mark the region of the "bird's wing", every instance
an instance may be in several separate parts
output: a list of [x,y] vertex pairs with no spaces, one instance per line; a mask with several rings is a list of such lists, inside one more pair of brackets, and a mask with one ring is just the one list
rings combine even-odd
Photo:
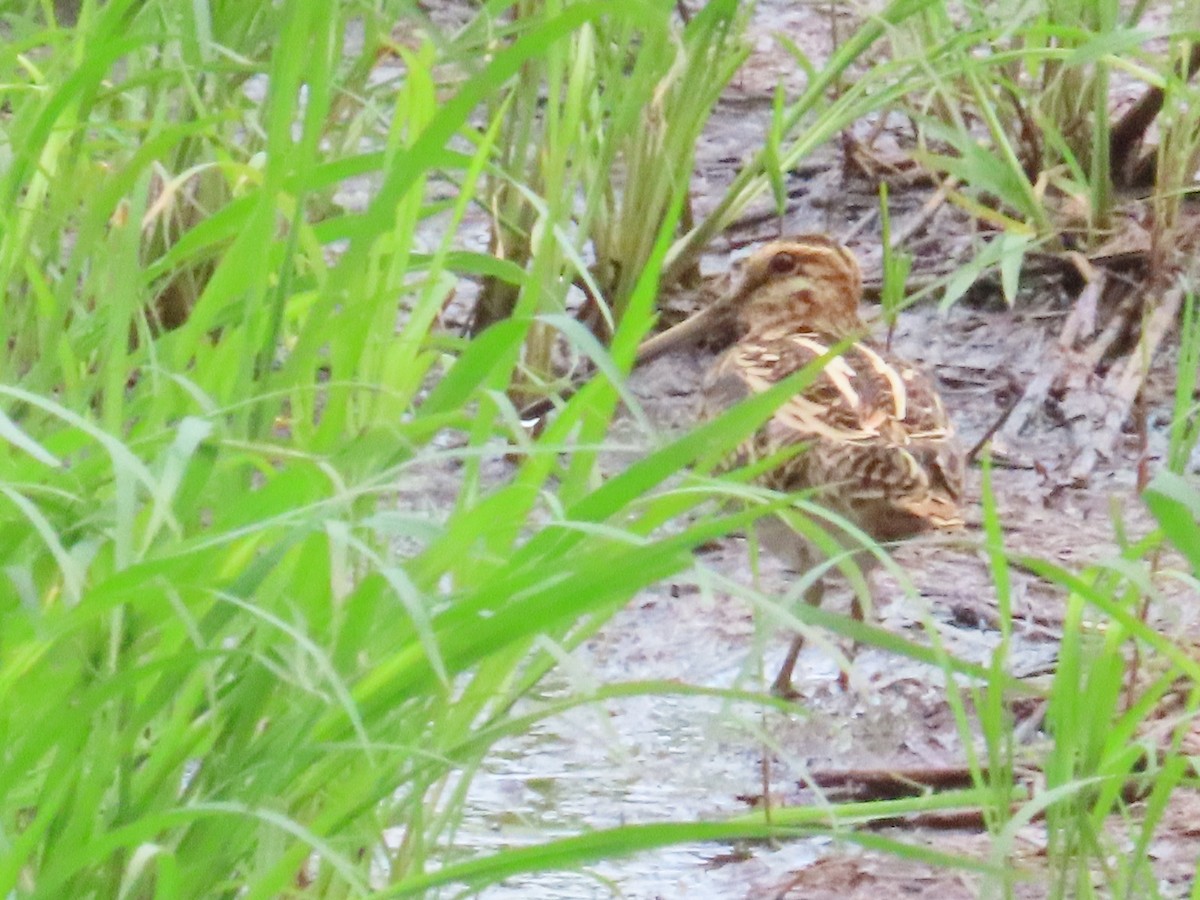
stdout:
[[[780,490],[823,488],[836,505],[882,538],[956,524],[962,488],[962,454],[932,381],[914,366],[865,342],[856,342],[832,360],[809,385],[785,402],[753,437],[742,444],[730,464],[745,464],[801,442],[809,447],[765,475],[762,481]],[[829,351],[838,342],[820,334],[799,333],[743,339],[720,358],[705,383],[705,412],[711,415],[745,395],[763,391]]]

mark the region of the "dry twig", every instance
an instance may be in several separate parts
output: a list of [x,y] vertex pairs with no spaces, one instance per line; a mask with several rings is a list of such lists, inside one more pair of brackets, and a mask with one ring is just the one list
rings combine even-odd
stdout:
[[1092,439],[1079,451],[1067,474],[1072,482],[1081,482],[1087,479],[1100,458],[1110,456],[1114,451],[1123,425],[1128,418],[1153,360],[1168,330],[1176,320],[1183,300],[1183,288],[1177,286],[1166,291],[1152,309],[1144,325],[1138,345],[1121,366],[1115,367],[1106,377],[1102,390],[1108,399],[1108,408],[1098,429],[1092,432]]

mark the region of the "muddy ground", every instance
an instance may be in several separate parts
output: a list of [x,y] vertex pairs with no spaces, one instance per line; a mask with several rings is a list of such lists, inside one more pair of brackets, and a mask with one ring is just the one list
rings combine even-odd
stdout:
[[[500,748],[474,783],[458,845],[474,851],[534,843],[593,827],[737,814],[762,797],[764,752],[774,804],[820,802],[802,783],[806,774],[817,770],[958,765],[963,746],[936,670],[871,648],[857,654],[848,691],[838,685],[837,642],[810,641],[796,673],[801,698],[793,713],[688,698],[634,699],[576,711]],[[733,536],[697,555],[694,571],[640,594],[582,649],[548,694],[614,681],[668,678],[701,685],[760,688],[774,673],[790,635],[758,615],[732,585],[756,585],[767,597],[784,598],[796,577],[768,558],[754,581],[744,537]],[[1009,547],[1075,568],[1117,553],[1116,524],[1135,540],[1152,526],[1134,488],[1137,464],[1158,465],[1164,450],[1174,372],[1170,347],[1156,360],[1146,393],[1147,446],[1130,429],[1085,482],[1068,478],[1066,473],[1095,427],[1085,412],[1043,404],[1020,430],[1001,431],[996,442],[1008,466],[995,470],[995,492]],[[484,892],[486,898],[874,898],[882,891],[918,898],[976,897],[987,889],[977,877],[860,849],[849,843],[820,838],[770,847],[686,846],[598,865],[588,872],[524,877]],[[895,348],[933,372],[966,446],[976,442],[1056,353],[1057,336],[1078,287],[1059,276],[1025,280],[1017,308],[1009,311],[993,290],[982,290],[943,313],[930,303],[905,312],[895,333]],[[750,34],[755,53],[719,106],[698,151],[695,204],[702,216],[762,136],[776,82],[802,83],[771,35],[783,29],[818,61],[829,53],[830,29],[825,6],[776,2],[760,2]],[[998,642],[991,575],[980,553],[967,548],[910,544],[894,554],[917,590],[908,596],[886,572],[872,582],[876,622],[896,633],[918,637],[928,621],[954,655],[985,663]],[[869,277],[879,272],[879,223],[859,224],[878,207],[875,182],[846,168],[840,148],[829,148],[807,161],[789,180],[790,209],[782,223],[763,204],[715,243],[702,266],[708,275],[727,271],[748,247],[781,234],[819,230],[850,239]],[[633,374],[630,382],[658,436],[647,436],[626,418],[617,435],[635,445],[665,440],[695,421],[699,379],[711,356],[665,357]],[[1011,656],[1013,673],[1045,686],[1054,667],[1064,603],[1062,592],[1015,571],[1013,601],[1017,624]],[[1173,802],[1150,850],[1162,896],[1187,896],[1199,851],[1196,798],[1182,794]],[[917,276],[971,256],[979,228],[966,215],[947,205],[910,243]],[[987,860],[991,840],[976,829],[892,828],[887,837]],[[1017,832],[1014,861],[1028,877],[1017,890],[1020,897],[1046,896],[1045,831],[1034,824]],[[1175,634],[1200,634],[1200,599],[1176,591],[1150,612],[1155,623]],[[898,229],[930,196],[932,186],[893,184],[892,214]],[[454,493],[452,481],[433,479],[419,503],[434,507]],[[979,469],[973,469],[970,535],[979,538]],[[1032,718],[1020,737],[1031,745],[1045,738]],[[687,294],[669,300],[683,310],[698,301]],[[605,463],[615,471],[625,460],[616,453]],[[905,140],[898,118],[895,139]]]

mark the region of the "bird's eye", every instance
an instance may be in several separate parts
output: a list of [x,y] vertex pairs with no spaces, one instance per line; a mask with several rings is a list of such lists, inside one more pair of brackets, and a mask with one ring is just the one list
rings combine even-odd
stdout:
[[795,255],[786,251],[782,251],[775,254],[772,258],[769,264],[770,270],[775,273],[783,274],[791,272],[795,267],[797,261]]

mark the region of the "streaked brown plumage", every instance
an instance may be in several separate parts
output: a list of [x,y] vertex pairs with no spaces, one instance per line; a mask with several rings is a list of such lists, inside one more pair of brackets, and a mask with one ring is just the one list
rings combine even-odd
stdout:
[[[807,386],[781,406],[761,429],[739,447],[728,465],[744,465],[800,443],[806,447],[759,477],[761,484],[784,492],[812,490],[817,501],[880,542],[904,539],[926,532],[959,527],[964,456],[932,382],[914,366],[861,338],[867,329],[859,316],[861,272],[850,251],[825,236],[804,235],[764,246],[748,258],[736,289],[696,316],[644,344],[639,358],[643,361],[720,327],[732,329],[738,340],[719,358],[704,382],[704,415],[712,417],[747,395],[763,391],[847,339],[853,342]],[[761,520],[758,531],[765,546],[800,572],[810,568],[822,558],[820,552],[777,517]],[[793,696],[792,672],[803,641],[795,637],[772,690]],[[876,558],[865,550],[854,554],[860,568],[868,569]],[[823,587],[818,581],[805,598],[809,603],[820,603]],[[846,534],[838,539],[847,548],[859,546]]]

